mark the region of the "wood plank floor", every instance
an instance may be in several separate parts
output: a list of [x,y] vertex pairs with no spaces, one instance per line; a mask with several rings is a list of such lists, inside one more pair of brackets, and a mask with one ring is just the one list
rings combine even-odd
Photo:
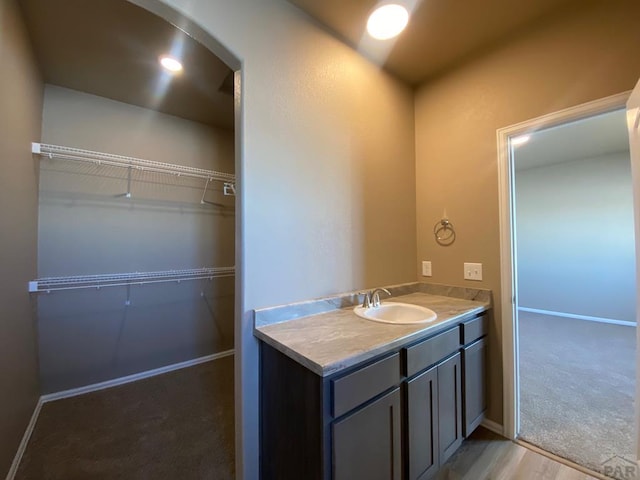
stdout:
[[460,448],[441,469],[434,479],[438,480],[593,480],[597,478],[584,473],[508,440],[481,427],[466,440]]

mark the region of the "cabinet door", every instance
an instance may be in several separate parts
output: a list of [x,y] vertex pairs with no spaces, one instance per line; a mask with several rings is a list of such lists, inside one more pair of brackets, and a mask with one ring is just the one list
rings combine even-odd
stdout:
[[461,356],[459,352],[457,354],[448,359],[437,366],[438,376],[438,427],[439,459],[441,465],[454,453],[461,444],[462,440],[462,400],[461,377]]
[[339,480],[401,480],[402,459],[401,450],[401,409],[400,390],[397,388],[364,408],[333,424],[333,480]]
[[464,429],[463,433],[465,437],[469,436],[482,421],[487,407],[486,392],[486,358],[487,346],[486,339],[483,338],[463,349],[463,361],[464,369],[463,373],[464,389],[463,403]]
[[439,464],[438,459],[439,455],[438,448],[438,420],[437,367],[434,367],[407,382],[406,410],[407,414],[407,442],[406,449],[408,457],[408,480],[422,480],[428,478],[438,470]]

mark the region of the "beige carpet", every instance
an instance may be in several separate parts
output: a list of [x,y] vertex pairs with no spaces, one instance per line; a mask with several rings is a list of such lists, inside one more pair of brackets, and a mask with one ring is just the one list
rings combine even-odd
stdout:
[[118,387],[45,404],[17,474],[16,480],[154,479],[189,480],[211,479],[220,480],[234,479],[234,412],[233,355],[200,365]]
[[636,328],[521,312],[520,317],[520,366],[521,426],[520,438],[543,449],[599,472],[604,472],[603,462],[614,456],[625,457],[614,461],[625,463],[625,459],[634,460],[634,414],[636,347]]

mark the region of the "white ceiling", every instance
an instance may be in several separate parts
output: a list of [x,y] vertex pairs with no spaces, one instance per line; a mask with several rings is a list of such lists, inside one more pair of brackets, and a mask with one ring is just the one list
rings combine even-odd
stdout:
[[[18,0],[35,52],[45,82],[135,105],[222,128],[233,128],[234,119],[232,72],[225,64],[206,48],[179,29],[151,13],[125,0]],[[159,55],[173,51],[182,61],[185,70],[179,75],[173,77],[163,71],[157,60]]]
[[[219,127],[232,128],[234,123],[231,70],[206,48],[174,26],[126,0],[19,0],[45,82],[117,100]],[[529,26],[559,12],[571,13],[569,6],[580,7],[572,0],[393,0],[408,4],[413,11],[409,26],[396,40],[381,44],[368,39],[364,32],[367,15],[379,0],[288,0],[319,20],[338,36],[410,84],[418,83],[520,32]],[[158,88],[163,75],[157,64],[157,56],[176,46],[180,44],[185,71],[179,77],[175,77],[159,95]]]
[[413,85],[419,84],[449,68],[510,39],[538,22],[543,22],[559,14],[574,15],[577,9],[584,8],[585,0],[395,0],[391,2],[403,4],[412,12],[408,26],[397,38],[385,41],[374,40],[365,33],[368,15],[379,3],[391,3],[385,0],[288,0],[324,25],[339,38],[379,64],[399,78]]
[[615,111],[532,133],[528,142],[514,148],[514,155],[515,169],[519,171],[549,165],[596,157],[619,152],[629,152],[629,143],[626,122],[625,109]]

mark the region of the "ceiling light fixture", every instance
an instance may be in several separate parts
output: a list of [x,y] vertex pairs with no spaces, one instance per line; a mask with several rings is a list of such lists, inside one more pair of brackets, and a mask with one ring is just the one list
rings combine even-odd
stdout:
[[530,140],[530,136],[528,135],[523,135],[511,139],[511,145],[514,146],[518,146],[526,143]]
[[175,73],[182,71],[183,67],[181,63],[176,59],[168,55],[164,55],[159,58],[159,61],[163,68],[164,68],[170,72]]
[[367,32],[374,38],[380,40],[384,40],[392,38],[396,36],[402,32],[408,23],[409,18],[409,14],[407,10],[404,6],[396,4],[387,4],[381,6],[372,12],[367,23]]

